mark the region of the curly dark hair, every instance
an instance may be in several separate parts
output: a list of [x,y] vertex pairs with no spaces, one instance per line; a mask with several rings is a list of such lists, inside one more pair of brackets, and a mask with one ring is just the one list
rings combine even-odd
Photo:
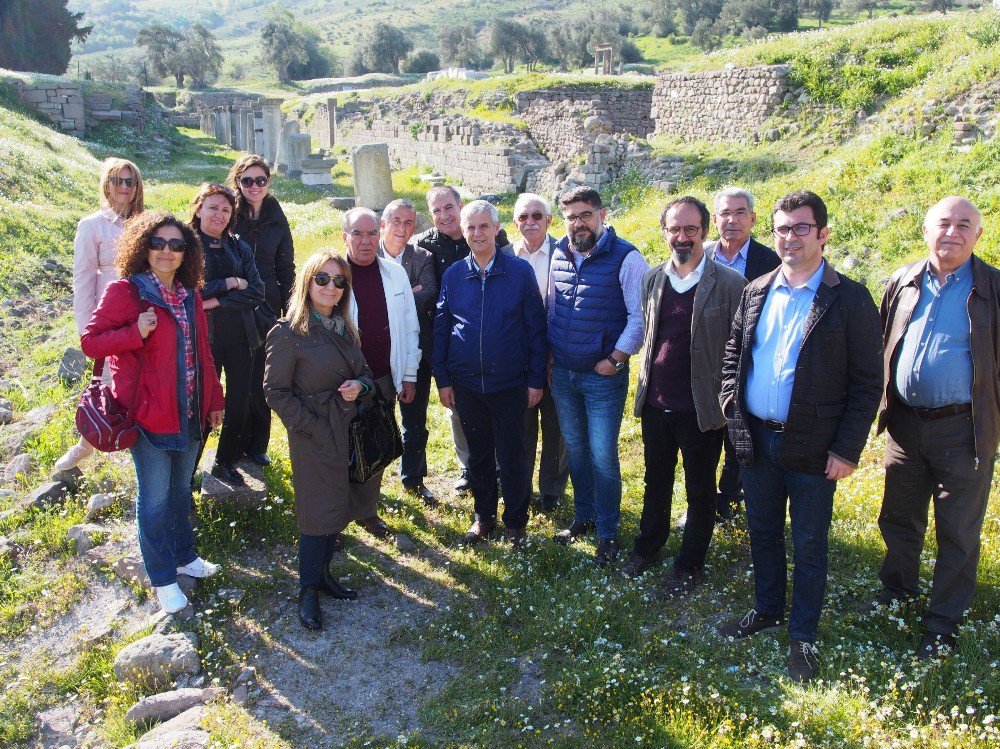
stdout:
[[200,231],[200,219],[197,215],[206,199],[214,195],[223,195],[230,203],[232,210],[232,214],[229,222],[225,229],[223,234],[231,234],[237,218],[236,207],[236,198],[232,190],[224,185],[216,183],[205,183],[200,186],[199,190],[192,203],[191,217],[188,222],[188,226],[195,231]]
[[161,227],[170,226],[178,228],[186,244],[183,260],[175,275],[175,280],[191,291],[198,289],[204,284],[204,258],[202,246],[196,232],[170,213],[162,211],[145,211],[128,219],[125,223],[123,231],[118,241],[118,252],[116,260],[116,268],[120,276],[125,277],[142,273],[149,268],[148,253],[150,249],[150,240]]

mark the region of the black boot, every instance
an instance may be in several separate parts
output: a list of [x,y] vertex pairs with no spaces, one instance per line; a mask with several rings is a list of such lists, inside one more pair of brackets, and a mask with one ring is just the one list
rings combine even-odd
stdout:
[[319,586],[313,585],[307,585],[300,588],[299,603],[299,617],[301,622],[307,629],[314,630],[322,630],[322,615],[319,602],[318,595]]
[[358,596],[357,592],[346,587],[336,578],[329,574],[328,566],[324,565],[323,572],[323,581],[317,588],[335,599],[342,600],[355,600]]

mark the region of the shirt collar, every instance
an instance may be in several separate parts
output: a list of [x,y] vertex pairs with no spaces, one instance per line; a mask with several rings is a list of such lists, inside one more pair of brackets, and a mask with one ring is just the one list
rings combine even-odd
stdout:
[[529,253],[526,248],[526,242],[523,237],[517,241],[514,245],[515,252],[518,257],[528,258],[534,256],[538,253],[548,256],[552,252],[548,235],[546,236],[536,253]]
[[[809,279],[805,283],[800,286],[794,288],[806,288],[815,293],[821,284],[827,261],[823,259],[819,267]],[[783,270],[779,270],[771,287],[775,289],[780,287],[784,287],[790,290],[794,290],[788,283],[784,275]]]
[[105,207],[100,209],[99,213],[102,217],[110,222],[120,226],[124,224],[124,218],[110,207]]
[[667,274],[672,277],[682,281],[693,281],[700,278],[703,275],[706,265],[708,254],[704,253],[702,258],[697,267],[687,275],[682,277],[678,274],[672,260],[667,260]]
[[[972,256],[954,271],[946,275],[946,283],[952,279],[956,282],[963,281],[971,274],[972,264]],[[924,280],[937,280],[937,275],[933,270],[928,260],[925,265]]]

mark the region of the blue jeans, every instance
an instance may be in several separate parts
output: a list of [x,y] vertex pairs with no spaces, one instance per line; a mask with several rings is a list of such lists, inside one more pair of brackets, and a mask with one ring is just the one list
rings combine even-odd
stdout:
[[787,586],[785,526],[786,500],[790,515],[793,546],[793,594],[788,626],[790,637],[814,643],[824,599],[828,565],[828,539],[836,483],[820,475],[789,471],[782,468],[779,458],[783,434],[768,430],[755,420],[750,419],[754,458],[751,467],[744,467],[741,472],[750,537],[755,589],[755,607],[761,615],[780,616],[784,613]]
[[195,560],[194,535],[189,517],[192,505],[191,480],[201,443],[191,437],[186,450],[161,450],[153,446],[141,430],[139,438],[131,453],[136,472],[138,488],[137,509],[138,541],[144,564],[152,586],[160,587],[176,583],[176,568]]
[[575,520],[580,521],[596,520],[598,538],[605,539],[616,538],[620,517],[622,483],[618,452],[619,433],[628,389],[628,365],[613,376],[603,376],[594,371],[577,372],[553,363],[551,393],[556,406],[560,428],[567,447],[570,473],[574,492]]

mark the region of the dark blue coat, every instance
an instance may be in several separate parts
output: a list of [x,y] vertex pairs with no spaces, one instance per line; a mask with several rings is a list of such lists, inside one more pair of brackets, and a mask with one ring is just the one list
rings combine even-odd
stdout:
[[546,315],[533,270],[526,261],[497,251],[487,277],[482,279],[471,255],[451,265],[443,274],[434,325],[433,373],[439,388],[458,385],[484,393],[496,392],[516,387],[544,388],[546,381],[547,346],[546,341]]

